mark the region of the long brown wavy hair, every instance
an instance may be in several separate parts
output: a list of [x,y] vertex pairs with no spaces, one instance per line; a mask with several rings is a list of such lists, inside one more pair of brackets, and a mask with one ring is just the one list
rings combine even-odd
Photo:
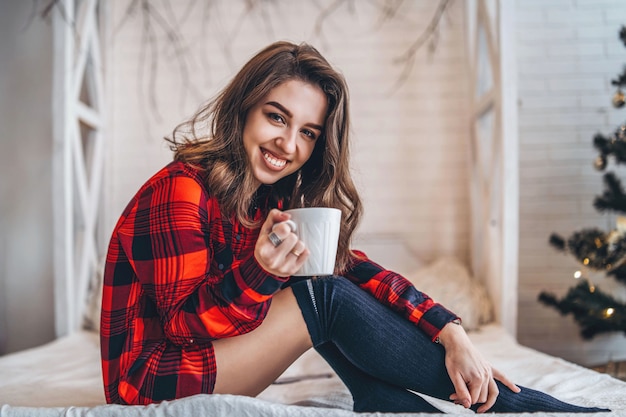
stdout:
[[224,214],[235,217],[248,228],[261,226],[251,219],[249,213],[257,188],[243,144],[243,130],[248,111],[274,88],[287,81],[296,79],[319,87],[326,95],[328,106],[323,132],[316,142],[312,155],[300,170],[276,182],[271,188],[272,201],[283,201],[283,209],[314,206],[333,207],[342,210],[342,224],[338,247],[336,273],[344,272],[353,256],[350,250],[351,237],[361,218],[362,206],[360,198],[350,175],[349,162],[349,133],[350,129],[348,88],[344,79],[315,48],[306,43],[298,44],[281,41],[267,46],[248,61],[225,88],[213,99],[201,107],[192,118],[177,126],[168,140],[175,154],[174,159],[193,165],[205,171],[209,190],[217,199]]

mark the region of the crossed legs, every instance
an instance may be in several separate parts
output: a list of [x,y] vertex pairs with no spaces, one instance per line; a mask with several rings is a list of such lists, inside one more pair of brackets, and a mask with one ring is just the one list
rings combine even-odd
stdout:
[[[408,392],[406,388],[445,400],[455,390],[447,374],[445,366],[445,353],[442,347],[433,343],[416,327],[383,305],[345,278],[335,277],[299,282],[275,295],[267,317],[259,327],[250,333],[214,342],[217,365],[217,376],[214,392],[255,396],[272,383],[288,366],[313,345],[335,370],[353,394],[356,411],[433,412],[439,411],[419,397]],[[595,408],[584,408],[562,402],[544,393],[524,388],[517,395],[498,382],[500,393],[494,407],[489,411],[504,412],[561,411],[574,412],[609,411]]]

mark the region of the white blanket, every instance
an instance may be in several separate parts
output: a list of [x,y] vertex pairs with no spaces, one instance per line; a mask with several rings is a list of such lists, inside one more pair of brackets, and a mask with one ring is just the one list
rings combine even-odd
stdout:
[[[295,362],[278,381],[286,383],[272,385],[256,398],[226,395],[200,395],[156,405],[127,407],[114,405],[104,405],[100,368],[98,338],[95,333],[80,332],[41,347],[0,358],[0,417],[115,416],[159,417],[172,416],[306,416],[324,416],[353,417],[358,415],[350,411],[351,399],[346,388],[323,360],[312,350]],[[487,325],[469,335],[494,366],[519,384],[550,393],[560,399],[580,405],[612,408],[613,412],[602,416],[626,416],[626,383],[551,356],[520,346],[497,325]],[[450,403],[429,398],[443,412],[462,415],[473,413]],[[358,416],[381,416],[380,413],[363,413]],[[562,413],[554,416],[568,416]],[[414,416],[422,414],[404,414]]]

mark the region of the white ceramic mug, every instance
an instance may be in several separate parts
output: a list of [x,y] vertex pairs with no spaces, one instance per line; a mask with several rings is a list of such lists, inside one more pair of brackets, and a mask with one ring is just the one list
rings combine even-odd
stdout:
[[341,213],[340,209],[321,207],[309,207],[289,210],[285,211],[291,215],[290,225],[296,234],[303,241],[311,253],[302,267],[294,276],[325,276],[334,274],[335,265],[341,221]]

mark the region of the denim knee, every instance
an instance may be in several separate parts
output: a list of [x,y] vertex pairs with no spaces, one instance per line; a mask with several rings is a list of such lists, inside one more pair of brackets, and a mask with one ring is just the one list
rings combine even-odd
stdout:
[[339,314],[356,319],[362,319],[357,311],[366,308],[369,303],[379,303],[374,297],[363,290],[356,284],[342,276],[325,276],[327,277],[312,278],[296,283],[291,286],[301,310],[314,346],[321,344],[329,340],[334,329],[335,320]]
[[353,295],[357,292],[364,292],[358,286],[343,276],[334,275],[311,279],[311,284],[315,295],[318,308],[325,304],[331,304],[351,294]]
[[347,294],[355,289],[359,289],[346,278],[339,276],[329,276],[325,277],[312,278],[290,285],[299,306],[306,324],[314,346],[324,343],[328,338],[328,333],[329,325],[333,312],[333,304],[338,302]]

